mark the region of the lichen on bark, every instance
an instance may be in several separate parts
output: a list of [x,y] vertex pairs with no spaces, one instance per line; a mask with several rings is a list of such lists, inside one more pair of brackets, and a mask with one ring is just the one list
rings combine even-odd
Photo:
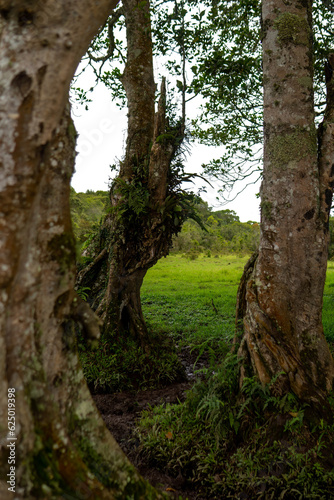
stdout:
[[304,129],[300,127],[296,127],[291,131],[284,130],[281,134],[278,129],[275,134],[272,134],[268,142],[268,152],[270,159],[271,157],[273,167],[278,168],[284,168],[296,166],[296,163],[309,155],[316,154],[317,150],[317,133],[314,125],[311,130],[309,126]]
[[296,45],[308,45],[310,34],[311,36],[311,30],[306,19],[294,13],[288,12],[284,12],[276,18],[274,23],[274,27],[278,32],[278,39],[281,44],[285,44],[292,43]]

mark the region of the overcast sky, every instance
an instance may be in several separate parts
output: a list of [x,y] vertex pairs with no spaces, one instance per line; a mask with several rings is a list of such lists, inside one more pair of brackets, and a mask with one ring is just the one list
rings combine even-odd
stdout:
[[[112,101],[108,90],[103,85],[99,85],[92,94],[93,102],[89,104],[88,112],[83,106],[72,105],[72,115],[79,135],[77,145],[76,171],[72,179],[72,185],[77,192],[85,192],[89,189],[96,190],[108,190],[108,181],[111,175],[110,165],[123,156],[126,138],[126,128],[127,124],[126,109],[120,110]],[[243,222],[250,220],[259,221],[260,217],[259,210],[259,200],[255,197],[259,190],[259,184],[250,186],[233,201],[224,206],[219,205],[216,199],[219,187],[217,182],[213,181],[215,190],[207,186],[207,193],[201,193],[202,198],[210,204],[215,209],[230,209],[235,211]],[[219,157],[219,148],[215,148],[201,145],[192,145],[191,150],[186,162],[186,171],[191,172],[201,173],[201,165],[211,159]],[[189,183],[185,187],[191,187],[195,191],[205,183],[199,179],[195,186]],[[79,85],[87,89],[89,85],[78,82]],[[238,185],[236,192],[242,189],[242,185]]]

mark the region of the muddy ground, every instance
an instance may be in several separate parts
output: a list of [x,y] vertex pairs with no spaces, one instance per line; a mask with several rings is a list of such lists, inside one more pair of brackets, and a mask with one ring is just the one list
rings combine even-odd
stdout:
[[[120,393],[92,395],[94,400],[108,428],[131,461],[145,478],[154,486],[165,492],[172,498],[194,500],[201,500],[206,498],[193,489],[192,484],[188,484],[186,480],[180,475],[173,477],[146,464],[138,453],[138,440],[134,439],[132,433],[137,421],[140,417],[141,412],[149,406],[153,407],[162,403],[176,403],[185,399],[185,394],[190,388],[196,379],[194,372],[194,364],[197,356],[188,349],[183,349],[180,355],[180,359],[185,368],[188,381],[171,385],[161,389],[133,392],[128,391]],[[208,365],[208,359],[202,358],[196,362],[195,371]]]

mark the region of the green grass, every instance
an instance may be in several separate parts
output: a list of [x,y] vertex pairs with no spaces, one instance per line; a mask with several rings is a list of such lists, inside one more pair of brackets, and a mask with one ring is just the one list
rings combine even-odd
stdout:
[[[204,353],[208,354],[213,365],[222,360],[229,350],[234,335],[236,299],[239,282],[248,256],[227,255],[216,257],[200,256],[193,261],[180,255],[170,255],[148,271],[144,281],[141,294],[144,314],[155,346],[149,363],[144,353],[130,342],[122,346],[116,341],[111,352],[107,352],[104,345],[100,345],[98,350],[90,352],[81,348],[81,358],[88,383],[94,391],[117,391],[132,388],[151,388],[156,383],[162,385],[176,380],[180,377],[174,343],[178,348],[189,347],[198,355]],[[325,335],[333,348],[334,342],[334,324],[333,317],[334,293],[334,262],[329,262],[324,297],[323,319]],[[163,354],[158,350],[163,342]]]
[[86,380],[91,391],[97,393],[109,393],[127,390],[145,390],[164,386],[185,380],[185,374],[184,369],[179,360],[174,346],[169,337],[151,334],[150,343],[150,353],[148,354],[130,338],[116,339],[100,342],[97,348],[93,349],[83,343],[78,343],[80,358]]
[[324,291],[323,310],[323,322],[324,330],[326,338],[329,342],[334,343],[334,322],[333,318],[334,300],[334,262],[329,260],[327,268],[327,275],[325,287]]
[[248,258],[234,255],[212,258],[201,256],[195,260],[189,260],[179,255],[172,255],[160,261],[148,272],[145,278],[141,293],[144,314],[150,329],[166,333],[178,341],[178,344],[205,349],[218,354],[222,350],[226,350],[234,334],[236,298],[239,281]]
[[[334,498],[334,473],[332,465],[333,456],[334,426],[318,419],[304,419],[309,405],[300,403],[291,392],[280,398],[273,396],[269,385],[264,387],[254,378],[245,378],[240,398],[238,380],[239,376],[237,355],[228,355],[214,373],[207,372],[205,379],[197,382],[188,393],[185,401],[176,405],[161,405],[144,411],[135,432],[140,444],[141,457],[150,465],[176,476],[181,473],[204,498],[213,499],[255,498],[268,499],[325,499]],[[329,402],[334,411],[334,400],[330,397]]]
[[[195,260],[189,260],[179,255],[172,255],[161,260],[152,268],[148,272],[145,278],[141,294],[145,318],[152,329],[165,332],[177,339],[182,345],[201,346],[204,341],[208,344],[212,341],[221,343],[233,339],[237,290],[244,266],[248,260],[248,256],[226,255],[219,257],[209,257],[201,256]],[[334,297],[334,262],[329,260],[324,294],[323,313],[323,321],[325,334],[328,341],[334,344],[334,323],[333,319]],[[217,310],[219,314],[216,313],[212,304],[212,300]]]
[[96,392],[111,392],[132,389],[147,389],[157,386],[161,386],[183,379],[175,348],[190,347],[198,355],[207,353],[213,366],[228,353],[234,333],[236,297],[239,281],[248,257],[238,257],[234,255],[214,258],[199,257],[195,260],[190,260],[179,255],[173,255],[161,260],[147,273],[141,292],[144,315],[152,337],[152,352],[149,357],[129,339],[123,339],[123,344],[118,340],[107,346],[102,342],[96,350],[87,349],[79,340],[80,356],[86,378],[90,388]]
[[[198,380],[183,403],[176,405],[161,405],[144,412],[135,433],[140,442],[141,453],[148,463],[176,476],[180,473],[208,498],[256,498],[273,499],[284,498],[299,499],[334,498],[334,473],[332,469],[332,448],[334,440],[334,426],[321,420],[303,419],[309,410],[290,393],[282,398],[273,397],[268,387],[263,387],[254,379],[246,379],[240,398],[238,382],[238,363],[235,356],[221,356],[227,349],[234,332],[234,322],[237,288],[247,257],[227,256],[216,258],[201,257],[196,260],[187,260],[179,256],[169,256],[148,272],[142,294],[145,314],[152,327],[178,339],[179,343],[214,352],[224,362],[213,370],[207,370],[203,380]],[[334,262],[329,262],[324,293],[323,320],[325,334],[328,341],[334,343],[333,307],[334,303]],[[334,399],[330,397],[329,401],[334,411]],[[216,314],[212,301],[217,309]]]

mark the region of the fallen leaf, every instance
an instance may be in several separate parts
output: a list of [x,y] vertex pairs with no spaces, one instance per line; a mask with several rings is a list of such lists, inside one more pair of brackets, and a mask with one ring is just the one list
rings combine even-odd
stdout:
[[166,438],[170,440],[171,438],[172,440],[173,436],[172,432],[168,431],[170,432],[167,432],[165,436],[166,436]]

